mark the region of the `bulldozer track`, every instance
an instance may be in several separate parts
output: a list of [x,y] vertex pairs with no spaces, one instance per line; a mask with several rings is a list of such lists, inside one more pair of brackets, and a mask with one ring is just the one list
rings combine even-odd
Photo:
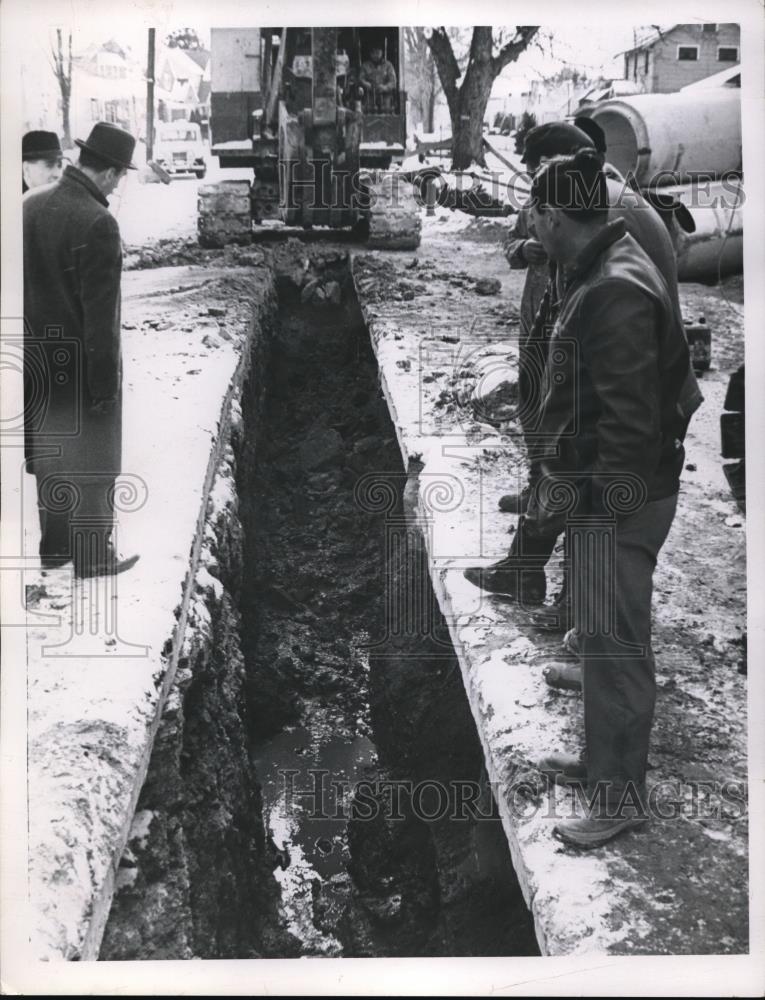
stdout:
[[218,183],[204,185],[199,188],[197,225],[198,229],[198,241],[201,246],[208,249],[217,249],[233,244],[245,245],[250,243],[252,238],[252,223],[249,182],[245,180],[229,180]]
[[372,249],[401,250],[415,250],[420,244],[421,223],[419,209],[415,199],[411,182],[395,173],[390,173],[370,183],[369,233],[368,244]]

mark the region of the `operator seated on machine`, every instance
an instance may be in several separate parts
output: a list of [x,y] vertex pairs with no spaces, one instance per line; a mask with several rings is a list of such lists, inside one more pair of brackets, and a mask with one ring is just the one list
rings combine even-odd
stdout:
[[370,53],[370,58],[362,63],[359,75],[359,83],[364,88],[365,96],[365,103],[367,110],[389,114],[394,112],[394,95],[396,91],[397,83],[396,73],[390,61],[383,57],[383,49],[379,46],[375,46]]

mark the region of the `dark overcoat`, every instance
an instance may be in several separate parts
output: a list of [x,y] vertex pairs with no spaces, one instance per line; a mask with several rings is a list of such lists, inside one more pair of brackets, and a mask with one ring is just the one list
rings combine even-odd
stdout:
[[[109,213],[107,200],[89,178],[77,168],[69,165],[58,183],[32,190],[24,197],[23,212],[24,239],[25,391],[26,454],[29,470],[40,476],[48,473],[118,475],[121,461],[121,407],[120,292],[122,261],[121,241],[117,220]],[[93,412],[93,403],[100,400],[115,400],[106,413]]]

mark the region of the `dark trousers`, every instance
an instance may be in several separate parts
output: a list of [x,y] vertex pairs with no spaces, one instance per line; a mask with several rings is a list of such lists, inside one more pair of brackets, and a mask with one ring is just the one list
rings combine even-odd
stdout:
[[619,802],[628,785],[643,787],[655,704],[655,665],[651,642],[651,609],[653,576],[658,554],[670,530],[678,500],[676,495],[647,503],[639,512],[611,525],[592,520],[570,528],[568,539],[572,561],[574,616],[582,662],[586,758],[590,791],[606,789],[607,801]]
[[76,570],[100,564],[106,560],[112,535],[114,518],[114,485],[116,476],[112,474],[59,473],[39,468],[39,462],[35,472],[41,536],[39,551],[41,559],[73,560]]
[[513,537],[509,555],[518,559],[520,568],[531,570],[543,570],[551,556],[558,538],[558,534],[538,536],[529,531],[529,520],[523,515],[519,518],[516,531]]
[[[542,385],[549,344],[545,336],[536,331],[531,334],[522,336],[519,345],[518,384],[518,415],[528,453],[533,456],[538,437],[542,398]],[[532,477],[536,470],[536,464],[532,462]]]

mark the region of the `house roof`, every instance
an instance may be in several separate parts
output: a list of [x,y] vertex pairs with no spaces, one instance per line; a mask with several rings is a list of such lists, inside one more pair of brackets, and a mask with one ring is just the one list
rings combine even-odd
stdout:
[[190,58],[203,70],[205,69],[210,58],[210,52],[205,49],[188,49],[183,50],[189,58]]
[[652,25],[641,29],[636,29],[636,35],[641,39],[634,45],[617,53],[616,56],[639,51],[651,47],[658,41],[668,35],[681,25],[676,23],[663,28]]
[[637,94],[640,90],[639,86],[635,82],[625,79],[613,79],[598,84],[581,97],[579,103],[580,105],[598,102],[603,100],[615,98],[621,96],[626,96]]
[[682,92],[689,91],[703,90],[723,86],[740,87],[741,67],[739,63],[722,71],[688,85],[681,88]]
[[196,61],[190,58],[189,52],[175,47],[165,47],[162,53],[162,60],[157,64],[163,69],[165,64],[169,65],[171,71],[174,78],[189,79],[197,79],[201,77],[202,73],[202,69]]

